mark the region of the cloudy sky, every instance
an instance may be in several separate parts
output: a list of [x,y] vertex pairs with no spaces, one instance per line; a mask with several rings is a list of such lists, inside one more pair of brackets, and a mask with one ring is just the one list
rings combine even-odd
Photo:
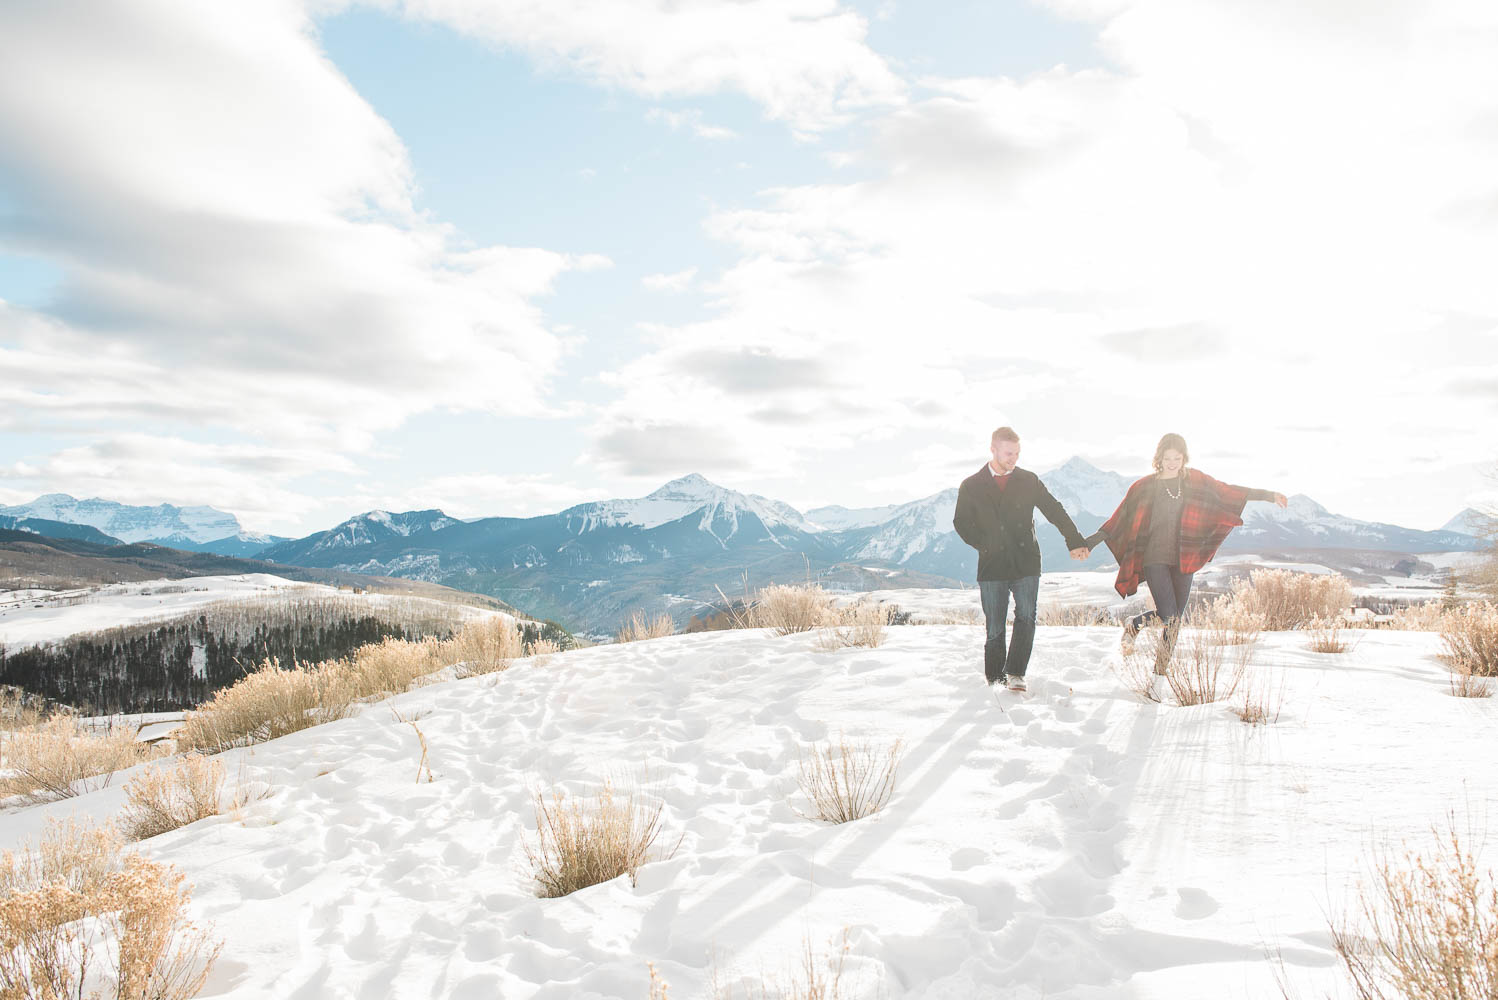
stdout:
[[1222,479],[1311,496],[1340,514],[1431,529],[1495,490],[1498,426],[1498,7],[1483,0],[752,0],[253,0],[8,0],[0,12],[0,504],[48,493],[222,507],[252,528],[299,536],[364,510],[439,507],[456,516],[540,514],[590,499],[640,495],[688,471],[799,505],[869,506],[929,496],[979,466],[992,428],[1012,423],[1024,437],[1023,465],[1042,471],[1076,454],[1119,473],[1141,474],[1162,432],[1186,434],[1195,464]]

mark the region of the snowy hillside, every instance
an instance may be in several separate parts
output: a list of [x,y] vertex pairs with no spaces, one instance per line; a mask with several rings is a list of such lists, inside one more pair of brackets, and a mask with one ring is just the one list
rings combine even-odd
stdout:
[[[1041,628],[1026,699],[993,695],[980,683],[981,629],[971,625],[896,628],[883,648],[817,652],[811,636],[727,631],[576,651],[481,678],[441,682],[365,708],[359,716],[227,755],[227,771],[270,786],[269,798],[142,843],[149,856],[179,866],[196,887],[192,913],[212,924],[225,947],[204,995],[227,998],[505,997],[514,1000],[645,1000],[650,961],[680,998],[708,997],[713,966],[726,986],[795,967],[804,940],[822,952],[847,929],[850,998],[896,1000],[1163,1000],[1279,997],[1265,952],[1278,949],[1301,996],[1323,996],[1336,979],[1323,912],[1346,907],[1349,883],[1379,846],[1424,842],[1429,825],[1498,797],[1498,770],[1456,765],[1488,757],[1498,702],[1451,698],[1433,634],[1366,632],[1352,654],[1309,653],[1302,633],[1266,635],[1254,662],[1283,680],[1283,712],[1277,724],[1249,729],[1222,704],[1188,708],[1140,703],[1115,678],[1116,630]],[[534,836],[533,789],[590,793],[602,779],[647,775],[676,854],[639,872],[559,899],[537,899],[527,878],[524,843]],[[904,745],[896,794],[879,815],[837,827],[803,818],[794,774],[805,748],[840,735]],[[123,796],[120,778],[102,792],[0,815],[0,848],[13,848],[52,815],[115,816]],[[417,783],[421,729],[435,781]]]
[[[293,581],[267,574],[247,574],[230,576],[205,576],[115,584],[88,589],[56,593],[47,591],[0,592],[0,644],[12,649],[60,640],[72,635],[120,626],[176,618],[207,605],[227,601],[254,601],[277,595],[303,597],[334,596],[353,601],[356,596],[330,586]],[[479,617],[494,613],[461,606],[451,606],[456,614]],[[385,595],[365,594],[356,598],[373,605],[392,600]],[[402,602],[427,602],[426,598],[401,597]]]

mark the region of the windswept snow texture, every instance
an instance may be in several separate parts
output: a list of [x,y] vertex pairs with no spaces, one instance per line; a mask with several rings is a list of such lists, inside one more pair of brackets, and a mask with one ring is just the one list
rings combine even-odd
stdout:
[[[1487,766],[1498,703],[1450,697],[1434,634],[1367,632],[1351,654],[1312,654],[1299,633],[1266,635],[1254,663],[1283,679],[1283,713],[1276,725],[1249,729],[1223,703],[1192,708],[1143,704],[1116,679],[1118,633],[1113,628],[1041,628],[1025,697],[991,693],[981,682],[981,628],[960,625],[895,628],[882,648],[818,652],[810,633],[777,638],[763,631],[708,633],[575,651],[477,679],[442,681],[365,709],[358,716],[226,756],[227,771],[269,786],[269,798],[142,843],[149,856],[180,866],[195,887],[192,914],[211,923],[226,944],[204,995],[229,998],[508,998],[512,1000],[610,1000],[648,996],[646,962],[654,962],[676,997],[709,997],[713,964],[728,987],[795,965],[804,939],[823,950],[847,928],[850,998],[1146,1000],[1279,996],[1265,949],[1278,950],[1300,996],[1324,995],[1337,976],[1323,912],[1346,907],[1350,883],[1380,847],[1427,843],[1429,825],[1498,797],[1498,770]],[[534,833],[533,789],[589,793],[603,778],[648,774],[675,857],[558,900],[534,897],[523,846]],[[802,817],[795,776],[806,747],[838,736],[904,744],[897,791],[881,814],[840,827]],[[12,848],[54,814],[116,815],[124,776],[104,790],[0,818],[0,847]],[[418,781],[419,727],[429,749],[433,782]]]

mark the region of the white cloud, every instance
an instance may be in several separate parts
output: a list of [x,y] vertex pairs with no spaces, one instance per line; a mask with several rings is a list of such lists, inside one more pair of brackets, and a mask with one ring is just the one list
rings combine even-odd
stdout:
[[[925,80],[934,96],[886,114],[852,156],[862,180],[766,191],[761,206],[716,212],[708,232],[738,250],[740,261],[707,286],[717,313],[711,321],[654,331],[654,350],[622,369],[596,427],[597,458],[608,462],[617,427],[668,424],[674,412],[731,418],[739,460],[755,471],[804,467],[832,448],[876,446],[906,428],[924,429],[941,442],[1008,420],[1081,451],[1145,455],[1164,429],[1181,430],[1229,476],[1285,467],[1288,491],[1302,490],[1354,514],[1372,515],[1379,500],[1359,488],[1368,466],[1438,439],[1451,461],[1478,459],[1493,415],[1471,374],[1449,394],[1450,367],[1467,367],[1498,326],[1498,288],[1486,273],[1498,247],[1498,63],[1490,59],[1498,13],[1462,3],[1389,5],[1386,15],[1364,17],[1364,8],[1146,0],[1108,5],[1103,39],[1119,70],[1053,71],[1026,79]],[[759,384],[757,405],[745,405],[742,380],[687,362],[702,343],[796,361],[837,375],[817,386]],[[1336,449],[1311,448],[1296,426],[1338,427]],[[1468,317],[1466,331],[1451,329],[1452,314]]]
[[642,279],[642,283],[648,290],[675,293],[684,292],[690,285],[697,272],[697,267],[690,267],[681,271],[670,273],[660,273],[647,275]]
[[18,204],[0,242],[58,264],[65,276],[49,316],[0,306],[6,422],[84,430],[139,420],[184,420],[228,426],[274,447],[306,442],[333,451],[368,448],[373,434],[433,406],[535,415],[551,411],[545,388],[566,349],[536,304],[562,272],[607,266],[607,259],[530,248],[474,247],[413,208],[411,171],[403,144],[325,58],[301,6],[284,0],[247,6],[147,4],[105,6],[63,1],[6,6],[0,16],[8,57],[0,62],[0,179]]
[[672,111],[657,107],[649,110],[645,116],[648,121],[664,123],[673,131],[678,131],[684,128],[690,128],[692,132],[700,138],[719,140],[737,138],[737,133],[730,129],[724,127],[705,124],[702,120],[702,112],[696,108],[683,111]]
[[865,42],[867,23],[858,13],[831,0],[759,0],[753,4],[727,0],[521,0],[497,4],[482,0],[383,0],[377,5],[400,10],[408,17],[438,22],[505,47],[511,47],[605,83],[652,97],[689,96],[736,90],[760,104],[769,116],[810,134],[841,123],[865,109],[900,102],[905,85]]

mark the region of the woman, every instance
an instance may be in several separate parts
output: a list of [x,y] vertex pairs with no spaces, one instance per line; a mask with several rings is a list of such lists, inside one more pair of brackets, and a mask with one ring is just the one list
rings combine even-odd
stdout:
[[1155,473],[1133,483],[1119,507],[1097,533],[1085,540],[1089,549],[1104,540],[1120,565],[1114,589],[1124,598],[1136,593],[1141,578],[1147,583],[1157,609],[1126,621],[1123,642],[1125,652],[1130,652],[1139,629],[1156,620],[1166,625],[1166,637],[1155,670],[1162,673],[1170,656],[1196,571],[1209,562],[1232,528],[1242,524],[1241,512],[1249,500],[1271,501],[1285,508],[1289,500],[1281,493],[1224,484],[1189,466],[1189,453],[1184,438],[1174,433],[1161,437],[1152,464]]

